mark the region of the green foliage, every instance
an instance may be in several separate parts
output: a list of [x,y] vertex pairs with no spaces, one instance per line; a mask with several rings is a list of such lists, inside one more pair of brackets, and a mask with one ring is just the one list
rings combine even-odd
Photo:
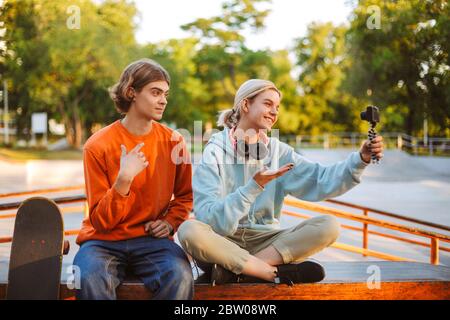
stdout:
[[[253,50],[247,47],[244,31],[263,31],[270,8],[271,0],[224,0],[221,15],[198,19],[180,27],[191,33],[190,37],[142,45],[136,44],[134,19],[137,11],[133,2],[126,0],[66,0],[56,1],[34,0],[8,0],[0,8],[4,32],[1,37],[0,56],[0,72],[9,85],[10,109],[16,112],[16,122],[20,135],[28,128],[31,112],[46,111],[52,117],[65,124],[69,143],[78,148],[96,124],[106,125],[119,117],[108,95],[107,88],[115,83],[124,67],[134,60],[145,57],[155,59],[168,70],[172,78],[169,102],[163,121],[192,130],[194,121],[215,123],[218,111],[232,106],[235,93],[240,84],[251,78],[270,79],[282,90],[283,96],[277,127],[282,134],[318,134],[341,131],[367,131],[367,124],[359,120],[359,114],[369,104],[380,105],[382,118],[381,131],[404,131],[413,135],[421,134],[423,117],[427,116],[430,135],[450,137],[450,89],[449,76],[450,10],[447,1],[396,0],[352,0],[354,8],[348,25],[336,26],[330,23],[311,23],[306,34],[294,41],[292,50]],[[381,9],[381,30],[367,28],[368,7],[375,4]],[[80,29],[72,29],[67,26],[67,21],[73,13],[67,11],[73,4],[81,10]]]
[[196,68],[194,61],[196,54],[196,46],[199,40],[192,38],[178,40],[174,39],[155,45],[149,45],[144,47],[142,51],[142,55],[154,59],[163,65],[167,70],[171,77],[171,83],[168,104],[164,116],[164,121],[171,123],[176,123],[177,126],[191,130],[193,129],[193,121],[208,121],[208,107],[207,102],[211,96],[203,82],[195,76]]
[[[20,118],[27,119],[32,112],[45,110],[53,117],[64,122],[69,142],[77,147],[81,145],[85,132],[93,122],[101,122],[111,117],[113,110],[106,89],[116,81],[122,69],[130,60],[131,53],[135,47],[132,19],[136,12],[134,6],[124,1],[105,1],[97,5],[90,1],[46,1],[42,0],[24,1],[8,1],[2,9],[2,14],[5,18],[6,37],[8,50],[2,55],[6,78],[12,79],[11,105],[23,106]],[[67,9],[71,6],[77,6],[80,11],[80,28],[69,28],[66,23],[71,14]]]
[[351,65],[346,46],[346,37],[347,28],[343,26],[334,26],[330,23],[320,24],[312,23],[308,28],[306,36],[297,40],[295,51],[300,71],[299,82],[301,89],[300,109],[299,130],[314,135],[325,132],[340,131],[367,131],[367,128],[362,127],[359,118],[359,113],[365,108],[365,101],[352,96],[346,87],[348,71]]
[[[354,67],[350,70],[352,82],[351,87],[354,95],[363,96],[384,107],[382,111],[386,121],[386,129],[403,131],[415,135],[420,134],[423,118],[428,118],[431,135],[442,136],[448,135],[448,120],[450,116],[450,89],[449,76],[450,68],[449,53],[450,7],[447,0],[424,1],[418,0],[400,0],[395,2],[379,0],[360,0],[356,6],[349,33],[349,46]],[[381,13],[381,29],[368,29],[366,23],[368,16],[367,9],[369,5],[378,5]],[[368,88],[371,95],[367,96]]]
[[230,107],[233,103],[234,95],[240,84],[250,78],[268,78],[270,74],[267,66],[271,64],[270,54],[265,51],[252,51],[245,46],[245,39],[241,32],[245,29],[257,31],[264,27],[264,21],[270,11],[260,7],[270,3],[270,0],[232,0],[223,3],[222,15],[206,19],[202,18],[180,27],[190,32],[197,41],[196,52],[193,58],[195,69],[194,77],[200,80],[209,94],[204,101],[204,107],[198,107],[205,115],[193,120],[203,120],[214,123],[219,111]]

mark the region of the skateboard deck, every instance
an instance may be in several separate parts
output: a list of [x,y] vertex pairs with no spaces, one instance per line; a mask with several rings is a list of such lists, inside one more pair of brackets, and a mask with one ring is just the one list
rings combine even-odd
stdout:
[[34,197],[24,201],[20,206],[17,212],[14,229],[10,258],[7,292],[6,298],[12,300],[51,300],[59,298],[59,293],[64,245],[64,234],[63,217],[56,203],[44,197]]

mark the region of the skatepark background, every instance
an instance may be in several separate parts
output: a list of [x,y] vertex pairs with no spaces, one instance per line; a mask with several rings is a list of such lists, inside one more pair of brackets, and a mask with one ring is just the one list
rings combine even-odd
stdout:
[[[361,183],[353,189],[336,199],[445,225],[450,225],[450,158],[414,156],[400,150],[386,150],[384,158],[378,165],[372,164],[365,169]],[[79,185],[84,183],[82,161],[78,160],[31,160],[24,162],[15,162],[0,160],[0,193]],[[429,262],[429,249],[422,247],[376,236],[369,235],[369,249],[377,250],[422,262]],[[337,149],[329,150],[307,149],[299,151],[307,158],[328,165],[344,159],[353,149]],[[323,261],[344,261],[377,260],[376,259],[332,248],[328,248],[313,257]],[[343,229],[337,241],[361,247],[362,237],[360,232]],[[79,229],[83,216],[82,212],[64,214],[65,229]],[[0,219],[0,236],[13,235],[14,219]],[[64,259],[64,265],[70,264],[79,247],[75,243],[75,236],[69,236],[71,251]],[[0,244],[0,264],[4,265],[9,259],[10,243]],[[302,219],[284,215],[281,221],[283,227],[288,227],[299,223]],[[450,253],[440,251],[440,264],[450,266]],[[345,220],[346,224],[361,227],[361,223]],[[386,231],[386,229],[370,226],[370,230]],[[347,210],[361,215],[360,210]],[[69,195],[80,194],[72,191],[65,194]],[[8,201],[22,200],[23,198],[8,199]],[[329,203],[320,203],[329,206],[334,206]],[[394,230],[387,233],[396,234]],[[381,217],[389,221],[392,219]],[[195,157],[202,156],[196,153]]]
[[[450,13],[448,1],[320,0],[311,1],[255,0],[166,0],[155,5],[147,0],[126,1],[68,0],[0,0],[0,91],[0,194],[84,184],[81,156],[82,145],[91,134],[119,118],[106,89],[117,81],[124,67],[142,57],[154,59],[167,68],[172,78],[169,102],[163,120],[172,127],[195,131],[195,122],[202,122],[204,131],[213,128],[219,110],[229,108],[238,86],[249,78],[271,79],[284,94],[277,126],[281,136],[320,137],[337,133],[352,133],[351,141],[357,135],[367,136],[368,123],[360,120],[360,112],[372,103],[380,108],[381,120],[376,131],[393,134],[394,139],[379,165],[370,165],[365,171],[360,185],[338,198],[344,201],[450,226],[450,158],[447,153],[450,136],[448,107],[450,103],[448,49]],[[429,262],[429,248],[369,235],[369,248],[422,262]],[[296,148],[307,158],[327,164],[342,160],[358,147],[343,149],[332,146],[324,149]],[[320,260],[377,260],[329,247],[314,257]],[[343,229],[338,242],[362,247],[362,233]],[[64,214],[65,229],[79,229],[83,215],[82,211]],[[0,219],[0,236],[12,236],[15,220],[11,219]],[[2,243],[0,247],[0,272],[7,266],[11,243]],[[65,265],[70,264],[78,248],[71,235],[71,252],[63,258]],[[283,215],[282,227],[293,226],[302,220]],[[440,250],[440,264],[450,265],[450,253]],[[349,225],[361,227],[361,223],[346,221]],[[370,231],[387,230],[370,226]],[[393,234],[417,238],[389,230]],[[24,196],[6,201],[21,201]],[[35,127],[33,117],[41,120]],[[195,156],[200,156],[200,150],[194,150]],[[360,214],[360,210],[347,210]]]

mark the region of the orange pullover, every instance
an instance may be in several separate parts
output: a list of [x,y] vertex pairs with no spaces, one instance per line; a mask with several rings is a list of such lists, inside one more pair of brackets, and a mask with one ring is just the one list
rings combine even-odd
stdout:
[[[138,136],[131,134],[119,120],[102,129],[89,138],[84,147],[84,168],[86,192],[89,209],[89,214],[84,220],[76,241],[79,245],[88,240],[106,240],[113,241],[129,239],[148,235],[144,229],[145,223],[156,219],[166,220],[173,228],[175,233],[182,221],[187,219],[192,207],[192,190],[191,181],[192,177],[190,159],[183,139],[180,134],[165,126],[153,121],[151,130],[147,135]],[[120,168],[121,144],[125,145],[127,152],[143,141],[144,145],[141,150],[150,164],[133,179],[128,196],[123,196],[117,192],[113,186],[116,180]],[[184,157],[184,161],[178,161]],[[173,162],[172,153],[175,157]]]

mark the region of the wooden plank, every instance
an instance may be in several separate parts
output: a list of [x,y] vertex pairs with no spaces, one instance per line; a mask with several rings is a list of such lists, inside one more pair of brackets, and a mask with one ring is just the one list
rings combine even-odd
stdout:
[[[377,261],[369,261],[367,262],[322,262],[327,272],[326,278],[322,282],[314,284],[301,284],[290,287],[285,285],[265,284],[230,284],[213,287],[208,284],[196,284],[195,291],[195,299],[253,299],[257,300],[270,299],[328,299],[332,300],[347,299],[386,299],[390,300],[413,299],[450,299],[450,267],[436,266],[424,263]],[[140,282],[128,281],[119,286],[117,293],[119,299],[151,299],[151,294]],[[374,268],[379,268],[380,284],[380,289],[370,289],[367,282]],[[74,290],[67,289],[66,281],[63,277],[60,291],[62,299],[73,299],[75,294]],[[4,299],[6,291],[5,275],[0,274],[0,299]]]
[[[450,267],[439,265],[432,265],[427,263],[413,262],[372,261],[336,261],[326,261],[321,263],[324,267],[326,271],[326,278],[320,283],[365,283],[370,275],[373,268],[379,268],[380,277],[382,282],[401,282],[450,281]],[[0,261],[0,283],[6,284],[8,277],[8,261]],[[62,272],[61,283],[66,283],[68,275],[66,272]],[[62,270],[67,270],[69,264],[64,262]]]
[[290,287],[286,285],[258,284],[225,285],[213,287],[206,285],[196,285],[196,290],[195,299],[200,300],[214,299],[265,300],[271,299],[276,300],[369,300],[414,300],[418,299],[425,300],[450,300],[450,282],[429,282],[425,283],[409,282],[388,282],[381,284],[380,289],[369,289],[367,285],[362,283],[337,283],[301,284]]
[[321,262],[326,271],[326,276],[322,283],[366,283],[370,275],[372,275],[374,269],[378,269],[381,282],[418,282],[441,281],[446,281],[450,282],[450,267],[440,265],[436,266],[427,263],[413,262],[371,261],[345,262]]
[[[292,286],[269,284],[231,284],[216,286],[214,287],[208,284],[195,284],[195,300],[450,300],[450,282],[446,281],[431,281],[429,282],[382,282],[379,289],[374,288],[370,289],[365,283],[332,283],[300,284]],[[146,300],[151,299],[151,293],[140,283],[124,283],[117,290],[117,296],[119,300]],[[75,292],[69,289],[64,285],[60,285],[61,299],[71,300],[75,298]],[[4,299],[6,292],[6,284],[0,284],[0,299]]]

